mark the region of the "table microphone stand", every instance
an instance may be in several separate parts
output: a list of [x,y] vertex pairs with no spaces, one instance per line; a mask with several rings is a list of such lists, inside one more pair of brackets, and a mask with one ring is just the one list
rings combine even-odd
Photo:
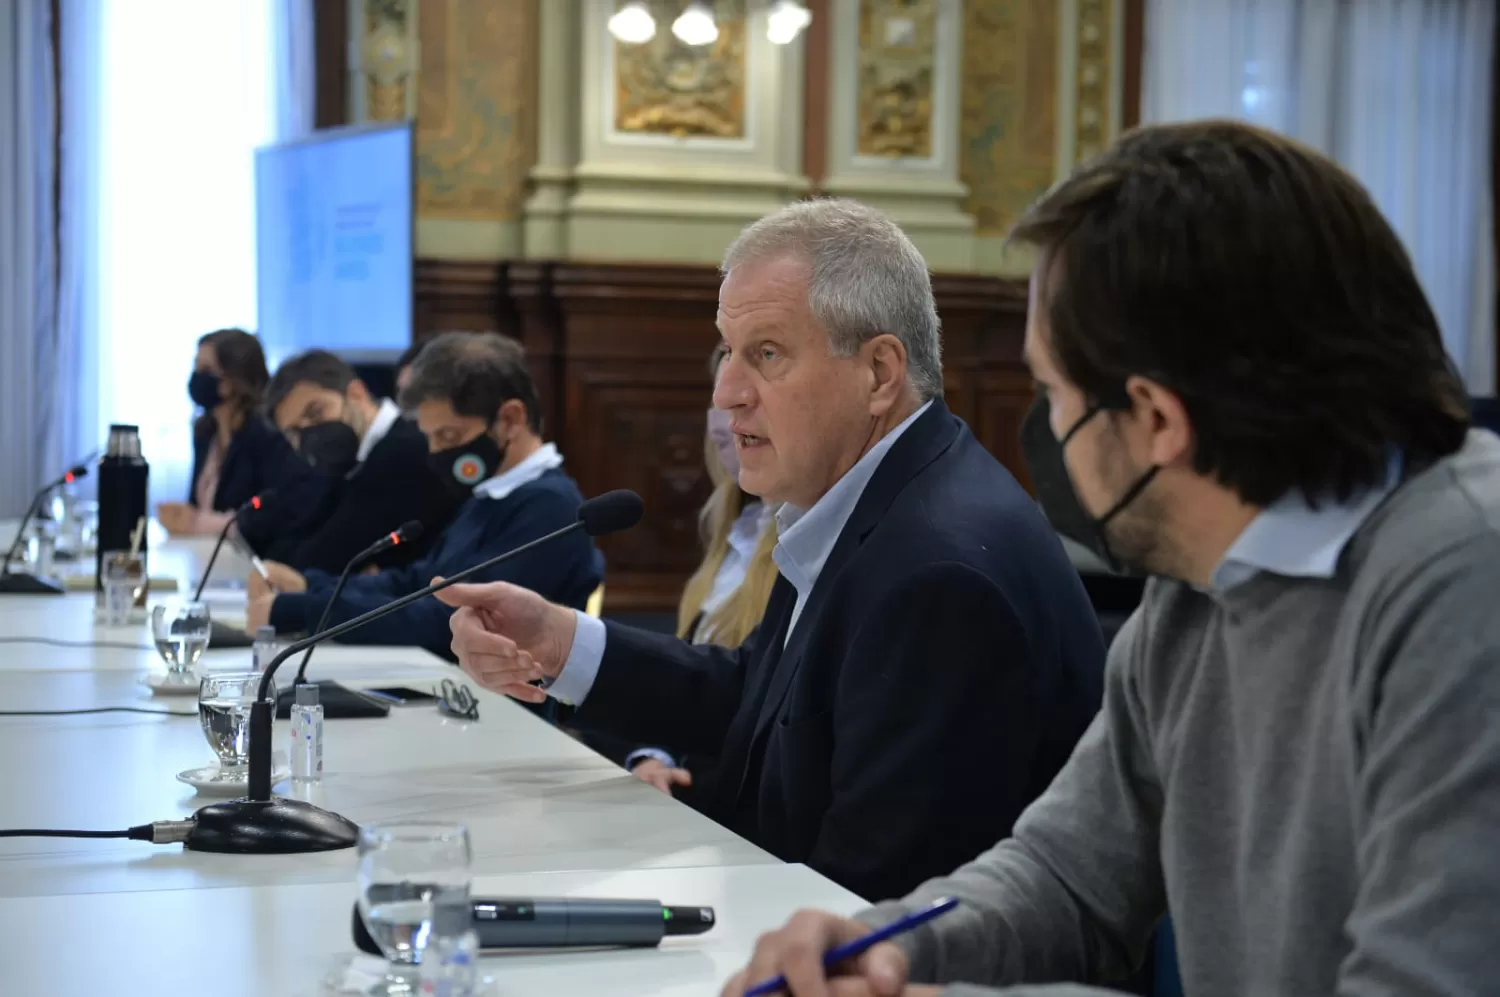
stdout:
[[251,708],[248,732],[248,797],[209,805],[198,810],[184,842],[186,848],[200,851],[245,854],[281,854],[335,850],[354,846],[358,839],[358,826],[343,817],[306,802],[272,797],[272,729],[275,706],[269,695],[274,674],[284,661],[317,644],[340,636],[558,538],[583,529],[593,538],[630,528],[640,520],[643,502],[634,492],[619,489],[585,501],[580,507],[577,522],[489,559],[329,629],[295,642],[279,652],[266,668]]

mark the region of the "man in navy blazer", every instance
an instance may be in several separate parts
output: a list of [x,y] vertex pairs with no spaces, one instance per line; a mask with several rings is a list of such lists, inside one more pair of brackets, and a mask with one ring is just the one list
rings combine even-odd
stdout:
[[731,413],[745,491],[785,504],[778,516],[777,579],[760,629],[738,650],[700,646],[584,616],[507,585],[455,586],[443,595],[452,606],[453,651],[480,683],[531,703],[547,696],[576,706],[575,725],[717,755],[722,765],[704,812],[785,860],[804,862],[867,899],[896,896],[990,846],[1049,784],[1099,707],[1104,647],[1081,581],[1035,503],[944,406],[938,321],[925,262],[896,224],[852,201],[820,200],[789,205],[748,228],[727,253],[717,322],[728,353],[715,388],[714,405]]

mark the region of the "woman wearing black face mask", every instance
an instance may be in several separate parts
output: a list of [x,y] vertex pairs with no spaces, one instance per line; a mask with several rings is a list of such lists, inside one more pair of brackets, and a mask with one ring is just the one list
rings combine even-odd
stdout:
[[163,503],[157,507],[157,519],[172,534],[208,534],[218,532],[240,506],[251,498],[274,487],[279,491],[309,478],[307,468],[283,438],[260,417],[257,411],[269,377],[262,348],[256,337],[240,329],[221,329],[201,337],[188,391],[190,400],[200,411],[193,432],[194,458],[192,480],[187,503]]

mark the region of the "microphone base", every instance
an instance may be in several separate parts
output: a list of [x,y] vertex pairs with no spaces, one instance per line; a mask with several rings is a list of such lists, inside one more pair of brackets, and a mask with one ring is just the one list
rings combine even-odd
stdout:
[[263,801],[242,798],[205,806],[196,812],[194,826],[185,839],[184,847],[194,851],[236,854],[291,854],[338,850],[356,846],[360,828],[348,819],[305,802],[280,798]]
[[0,594],[15,594],[60,595],[65,593],[65,588],[58,580],[43,578],[25,573],[0,573]]

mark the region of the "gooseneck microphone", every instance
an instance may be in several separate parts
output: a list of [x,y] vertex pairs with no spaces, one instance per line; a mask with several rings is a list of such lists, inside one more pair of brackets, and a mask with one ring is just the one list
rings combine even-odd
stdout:
[[212,570],[231,529],[235,527],[244,513],[261,509],[269,499],[275,495],[276,489],[270,488],[252,497],[236,509],[219,533],[206,566],[194,591],[193,601],[200,600]]
[[[413,520],[405,523],[397,530],[387,534],[357,554],[346,563],[315,627],[309,636],[314,636],[322,632],[336,602],[344,587],[353,568],[400,544],[413,542],[422,536],[424,528],[420,521]],[[315,650],[315,644],[306,649],[293,684],[303,684],[310,659]]]
[[[420,521],[413,520],[405,523],[397,530],[385,535],[350,559],[343,569],[316,625],[308,635],[313,636],[322,632],[353,569],[399,544],[414,542],[422,536],[424,528]],[[377,704],[335,682],[319,681],[319,704],[323,706],[325,719],[355,718],[388,715],[388,706]],[[287,717],[295,701],[296,687],[304,684],[309,662],[317,646],[307,647],[291,687],[278,695],[277,717]]]
[[[560,898],[472,898],[471,902],[471,922],[481,949],[601,946],[616,947],[653,947],[665,937],[698,935],[710,931],[717,921],[713,907],[666,906],[655,900]],[[356,903],[352,920],[353,941],[360,950],[377,956],[383,952],[370,935]]]
[[72,467],[61,477],[44,485],[35,495],[20,523],[16,534],[0,565],[0,594],[62,594],[64,587],[52,579],[46,579],[27,573],[10,574],[10,565],[25,542],[26,528],[41,508],[46,497],[55,489],[87,476],[89,468],[85,462]]
[[559,538],[581,530],[594,538],[627,529],[639,522],[644,507],[639,495],[627,490],[615,490],[582,502],[575,523],[470,567],[373,610],[289,645],[278,653],[267,666],[251,708],[248,729],[248,797],[205,806],[196,812],[192,830],[186,835],[185,848],[213,852],[277,854],[332,850],[355,846],[359,830],[350,820],[302,801],[271,798],[271,760],[272,724],[275,705],[268,697],[275,672],[288,658],[323,641],[331,640]]

